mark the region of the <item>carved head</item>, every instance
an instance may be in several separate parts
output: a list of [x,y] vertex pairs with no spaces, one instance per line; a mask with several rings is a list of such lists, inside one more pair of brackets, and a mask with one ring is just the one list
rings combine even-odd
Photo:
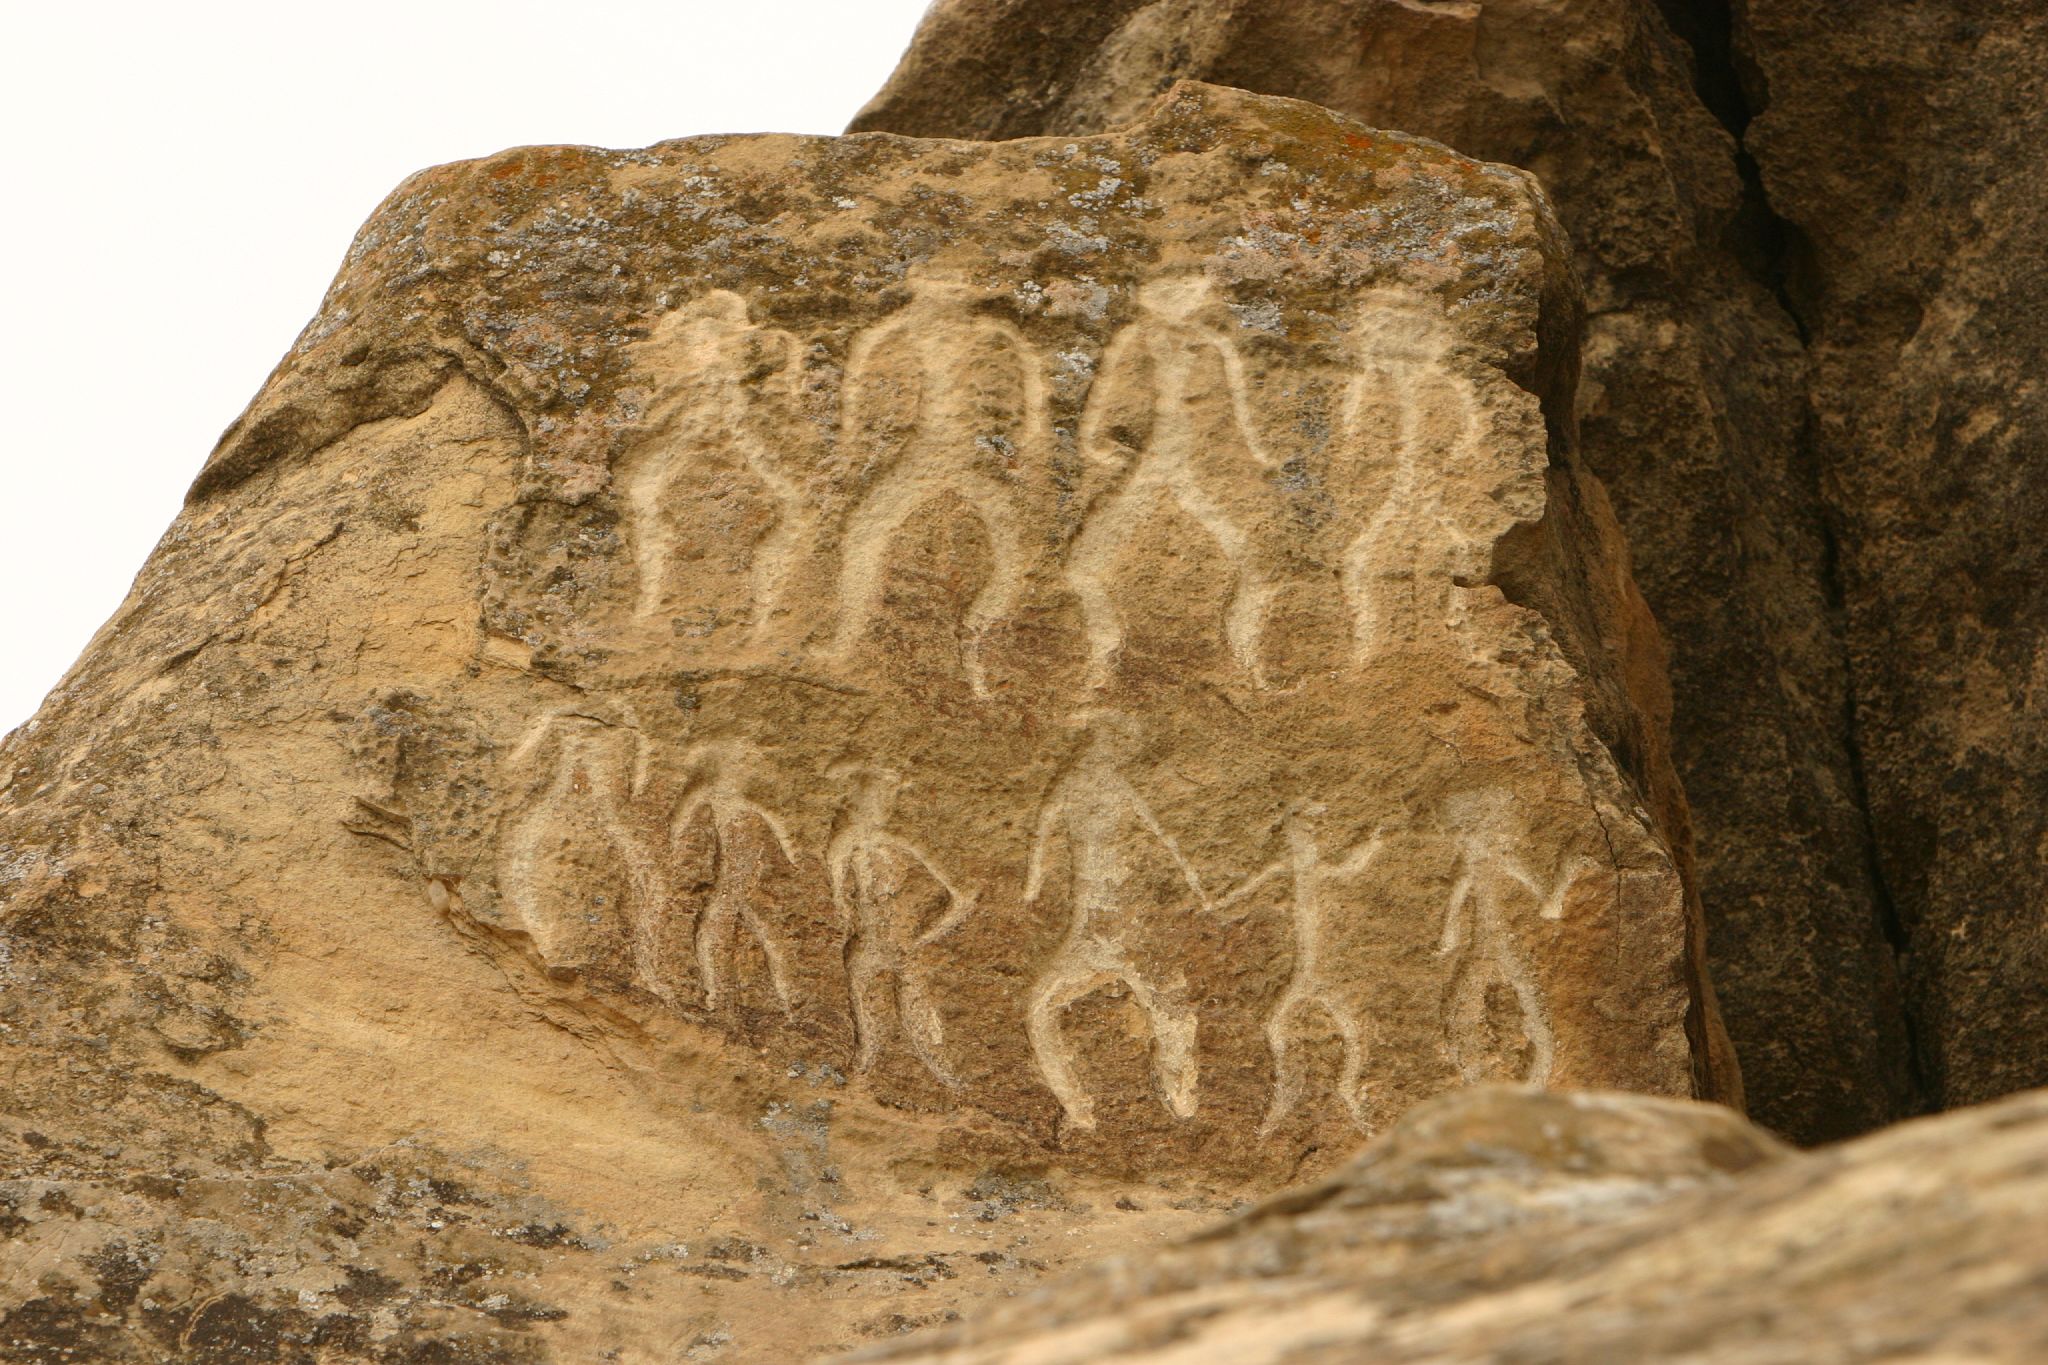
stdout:
[[1446,798],[1441,810],[1444,827],[1462,843],[1492,843],[1502,839],[1513,838],[1526,827],[1520,819],[1513,794],[1505,788],[1488,788],[1458,793]]
[[829,767],[826,774],[829,779],[849,785],[858,799],[865,803],[886,801],[908,785],[908,780],[897,770],[866,760],[844,760]]
[[1186,322],[1215,299],[1215,282],[1205,273],[1186,273],[1147,280],[1138,289],[1138,303],[1141,310],[1178,322]]
[[715,738],[698,742],[685,751],[682,760],[684,770],[692,781],[734,781],[744,777],[761,761],[758,751],[746,741],[732,738]]
[[1143,739],[1141,722],[1127,713],[1109,707],[1083,707],[1070,714],[1067,724],[1084,732],[1088,740],[1086,752],[1092,758],[1124,760],[1135,756]]

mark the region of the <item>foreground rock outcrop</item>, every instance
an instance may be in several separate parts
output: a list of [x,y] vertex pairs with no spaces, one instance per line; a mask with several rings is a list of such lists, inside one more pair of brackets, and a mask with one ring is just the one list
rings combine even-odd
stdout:
[[[1403,0],[940,0],[896,74],[853,126],[929,136],[1012,137],[1089,132],[1121,122],[1173,79],[1193,78],[1303,99],[1539,174],[1573,242],[1589,300],[1585,379],[1576,402],[1586,460],[1612,491],[1646,597],[1672,644],[1675,758],[1693,809],[1714,974],[1758,1118],[1801,1141],[1842,1137],[1916,1110],[1926,1101],[1894,954],[1905,945],[1875,867],[1856,748],[1831,527],[1806,438],[1808,365],[1798,318],[1781,298],[1788,244],[1738,141],[1748,110],[1734,70],[1725,7],[1691,0],[1515,0],[1421,4]],[[1816,125],[1837,140],[1796,161],[1811,173],[1817,220],[1847,183],[1874,213],[1895,203],[1885,174],[1844,173],[1839,144],[1877,147],[1832,113],[1837,68],[1870,59],[1868,103],[1886,108],[1887,9],[1861,5],[1849,52],[1831,52],[1834,4],[1768,6],[1784,9]],[[2030,872],[2007,881],[2006,901],[2040,905]],[[1971,159],[1986,171],[2019,163],[2026,133],[2012,126],[2012,157]],[[1895,226],[1933,261],[1944,255],[1909,217]],[[1911,676],[1924,650],[1900,646],[1887,666]],[[1947,760],[1926,755],[1916,781],[1941,782]],[[2041,980],[2038,954],[2031,951],[2008,980]],[[2032,524],[2022,501],[1995,510],[2014,527]],[[1866,225],[1841,223],[1842,243],[1873,240]],[[1862,383],[1886,389],[1888,368],[1867,364]],[[1921,186],[1944,180],[1931,160],[1915,167]],[[1996,252],[1983,269],[1989,283],[2010,263]],[[2010,34],[2000,44],[2018,62],[2029,49]],[[1926,126],[1899,106],[1900,133]],[[1984,1021],[2011,1015],[1985,1000]],[[1905,497],[1933,514],[1942,500]]]
[[1816,1154],[1794,1154],[1723,1109],[1612,1095],[1543,1095],[1481,1087],[1429,1102],[1326,1182],[1288,1192],[1178,1244],[1121,1256],[989,1311],[971,1323],[862,1358],[966,1365],[1074,1365],[1110,1359],[1138,1362],[1556,1361],[1843,1362],[1917,1360],[2030,1363],[2048,1354],[2048,1093],[1915,1123]]
[[315,322],[214,456],[130,599],[34,721],[0,747],[0,910],[6,920],[4,1215],[12,1235],[0,1340],[36,1359],[789,1359],[941,1318],[1051,1267],[1178,1228],[1322,1167],[1435,1092],[1490,1078],[1738,1098],[1702,964],[1683,803],[1669,769],[1661,655],[1603,497],[1572,445],[1578,306],[1562,241],[1532,178],[1293,102],[1185,85],[1121,133],[991,145],[868,137],[692,139],[634,152],[532,148],[413,177],[363,230]]

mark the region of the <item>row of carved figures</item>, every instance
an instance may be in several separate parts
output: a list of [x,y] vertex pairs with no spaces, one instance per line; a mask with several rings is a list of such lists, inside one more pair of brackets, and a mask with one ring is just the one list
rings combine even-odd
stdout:
[[[1306,1017],[1321,1011],[1343,1041],[1338,1093],[1354,1120],[1365,1125],[1365,1030],[1324,962],[1326,897],[1332,889],[1367,872],[1384,848],[1383,828],[1336,852],[1322,847],[1317,804],[1296,803],[1283,819],[1286,853],[1222,893],[1208,887],[1127,773],[1135,731],[1117,712],[1089,716],[1087,741],[1044,798],[1030,849],[1023,898],[1028,906],[1046,894],[1055,845],[1067,848],[1069,923],[1023,1001],[1024,1025],[1038,1070],[1076,1128],[1094,1126],[1093,1102],[1075,1074],[1075,1048],[1062,1027],[1061,1011],[1104,986],[1124,987],[1152,1029],[1154,1080],[1173,1115],[1190,1118],[1197,1108],[1196,1014],[1181,982],[1148,970],[1126,938],[1133,911],[1223,913],[1276,880],[1289,884],[1293,957],[1290,977],[1263,1024],[1277,1080],[1261,1132],[1269,1131],[1298,1104],[1303,1078],[1291,1042]],[[880,766],[855,764],[833,770],[847,792],[823,859],[832,898],[850,934],[846,959],[859,1071],[873,1067],[894,1030],[936,1080],[958,1088],[923,955],[976,912],[979,890],[961,886],[919,843],[891,827],[900,776]],[[1455,1060],[1468,1079],[1479,1079],[1482,1063],[1463,1054],[1460,1041],[1477,1035],[1494,984],[1513,993],[1533,1056],[1524,1080],[1547,1082],[1556,1054],[1549,1013],[1511,924],[1514,905],[1526,901],[1545,919],[1562,919],[1567,892],[1594,864],[1574,857],[1546,884],[1522,862],[1520,828],[1505,790],[1483,789],[1451,797],[1442,814],[1456,841],[1456,871],[1437,946],[1456,982],[1445,1025]],[[551,817],[573,793],[598,794],[600,854],[627,868],[635,881],[630,931],[634,968],[643,986],[673,1001],[674,990],[655,930],[671,904],[659,863],[611,797],[638,789],[641,777],[621,770],[620,734],[588,716],[560,715],[546,720],[512,758],[538,775],[533,800],[508,829],[500,878],[510,908],[543,943],[558,913],[532,874],[534,859],[561,833]],[[671,842],[706,829],[711,842],[710,894],[690,928],[694,963],[704,1005],[717,1011],[728,999],[736,934],[752,936],[785,1013],[793,1007],[784,948],[754,903],[764,846],[793,870],[800,860],[785,819],[753,796],[763,756],[743,741],[702,742],[685,756],[689,777],[667,823]],[[1134,841],[1150,843],[1176,867],[1187,892],[1182,907],[1126,905],[1123,858]],[[928,878],[944,904],[921,930],[908,923],[894,902],[918,876]]]
[[[650,443],[624,487],[643,618],[662,614],[674,549],[662,520],[697,457],[751,471],[774,504],[774,523],[753,547],[748,618],[759,631],[783,604],[799,557],[812,545],[837,543],[837,611],[832,650],[841,657],[859,643],[875,610],[892,544],[918,509],[948,494],[973,512],[987,535],[993,571],[966,612],[962,667],[977,696],[989,693],[983,654],[988,631],[1017,612],[1042,534],[1020,489],[1026,475],[1053,462],[1045,366],[1018,326],[987,313],[988,291],[956,280],[913,279],[909,303],[856,338],[848,353],[838,429],[842,464],[863,471],[864,485],[831,526],[786,440],[806,425],[796,412],[804,346],[792,333],[750,321],[744,298],[721,290],[694,300],[667,320],[661,364],[675,372],[664,397],[649,410]],[[1137,289],[1137,316],[1111,339],[1094,371],[1076,441],[1084,461],[1109,481],[1066,550],[1061,572],[1083,615],[1090,687],[1111,681],[1126,627],[1110,583],[1114,557],[1164,502],[1205,531],[1234,575],[1223,628],[1231,654],[1255,685],[1263,685],[1260,644],[1278,573],[1273,532],[1245,512],[1289,457],[1269,450],[1237,339],[1208,276],[1197,273],[1153,279]],[[1413,550],[1386,544],[1404,508],[1444,546],[1477,545],[1478,533],[1458,526],[1427,466],[1476,440],[1481,420],[1470,385],[1448,369],[1449,325],[1428,303],[1402,296],[1363,304],[1340,416],[1338,448],[1369,456],[1332,481],[1340,515],[1352,520],[1340,572],[1358,663],[1382,648],[1387,622],[1383,579],[1414,574]]]

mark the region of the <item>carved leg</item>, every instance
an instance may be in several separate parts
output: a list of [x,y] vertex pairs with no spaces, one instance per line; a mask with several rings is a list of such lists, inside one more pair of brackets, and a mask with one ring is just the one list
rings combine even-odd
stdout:
[[700,981],[707,1009],[715,1011],[721,1006],[723,995],[723,959],[726,953],[726,945],[738,916],[736,899],[722,877],[714,888],[710,904],[698,920],[694,929],[694,945]]
[[897,978],[898,1019],[913,1051],[936,1078],[949,1087],[957,1088],[960,1083],[941,1058],[944,1038],[942,1020],[931,997],[928,985],[911,969],[905,968]]
[[1533,981],[1529,966],[1504,938],[1496,946],[1496,956],[1502,976],[1508,982],[1518,1001],[1525,1033],[1531,1045],[1532,1060],[1524,1081],[1537,1086],[1547,1086],[1554,1066],[1555,1043],[1546,1005]]
[[872,1068],[882,1049],[885,1026],[884,1000],[886,993],[883,964],[871,949],[863,945],[856,948],[849,961],[849,993],[852,1005],[857,1043],[856,1072],[864,1073]]
[[750,902],[742,902],[739,916],[760,947],[767,964],[771,985],[784,1014],[793,1014],[793,1005],[782,952]]
[[1154,1037],[1154,1076],[1169,1111],[1182,1120],[1193,1116],[1198,1106],[1197,1018],[1193,1009],[1182,999],[1178,989],[1155,991],[1136,971],[1126,967],[1115,975],[1129,987],[1152,1026]]
[[987,633],[995,624],[1012,616],[1023,594],[1025,563],[1017,517],[1007,497],[993,485],[973,491],[973,503],[989,535],[994,563],[991,578],[968,609],[966,624],[965,666],[972,692],[980,698],[989,695],[982,656]]
[[1288,1064],[1289,1049],[1288,1032],[1294,1016],[1304,1003],[1303,994],[1291,983],[1279,1003],[1268,1017],[1265,1030],[1274,1069],[1274,1092],[1258,1131],[1260,1136],[1269,1135],[1292,1109],[1299,1097],[1299,1075]]
[[887,552],[897,532],[920,505],[925,489],[912,471],[900,468],[885,475],[848,514],[842,531],[838,613],[834,652],[843,657],[855,650],[880,590]]
[[1263,686],[1263,665],[1260,657],[1264,620],[1274,589],[1262,580],[1253,562],[1248,535],[1238,527],[1220,505],[1209,498],[1191,471],[1183,467],[1172,481],[1173,492],[1181,507],[1208,532],[1231,565],[1234,576],[1233,592],[1225,614],[1225,637],[1233,655],[1258,686]]
[[1089,645],[1089,661],[1084,685],[1095,689],[1107,685],[1113,673],[1115,658],[1123,643],[1124,631],[1121,617],[1109,588],[1109,573],[1115,557],[1137,520],[1144,500],[1154,492],[1154,481],[1137,475],[1086,519],[1070,550],[1065,574],[1080,606]]
[[1362,1079],[1365,1062],[1363,1031],[1358,1021],[1337,1002],[1318,995],[1317,1002],[1337,1027],[1343,1043],[1343,1059],[1338,1083],[1339,1095],[1356,1125],[1369,1131],[1362,1090]]
[[801,532],[808,528],[810,520],[801,492],[785,480],[770,478],[763,474],[762,478],[774,495],[777,512],[776,524],[759,539],[754,546],[750,577],[752,600],[751,630],[757,638],[765,634],[791,570],[791,564]]
[[1113,974],[1092,968],[1064,952],[1047,971],[1034,991],[1027,1011],[1027,1033],[1040,1074],[1065,1110],[1068,1119],[1075,1127],[1086,1130],[1095,1127],[1092,1101],[1082,1090],[1072,1068],[1068,1045],[1058,1020],[1058,1011],[1112,978]]

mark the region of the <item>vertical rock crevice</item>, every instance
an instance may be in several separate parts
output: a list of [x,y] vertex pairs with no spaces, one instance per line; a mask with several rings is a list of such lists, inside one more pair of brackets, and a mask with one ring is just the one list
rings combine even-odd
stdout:
[[[1811,249],[1799,227],[1772,206],[1760,164],[1745,140],[1753,121],[1768,99],[1763,74],[1742,64],[1734,10],[1729,0],[1657,0],[1658,9],[1672,30],[1692,50],[1694,87],[1701,101],[1736,141],[1735,164],[1743,182],[1743,205],[1729,231],[1729,248],[1754,279],[1771,292],[1795,329],[1802,348],[1812,348],[1816,308],[1812,298]],[[1878,930],[1891,953],[1898,981],[1913,977],[1912,939],[1885,871],[1873,810],[1859,706],[1859,683],[1853,654],[1847,657],[1841,728],[1853,801],[1862,825],[1861,849]],[[1842,561],[1840,510],[1825,496],[1809,401],[1789,463],[1809,490],[1818,509],[1821,555],[1817,574],[1830,616],[1846,635],[1847,598]],[[1931,1089],[1920,1014],[1910,993],[1901,992],[1899,1014],[1906,1038],[1906,1113],[1915,1115],[1938,1107]]]

